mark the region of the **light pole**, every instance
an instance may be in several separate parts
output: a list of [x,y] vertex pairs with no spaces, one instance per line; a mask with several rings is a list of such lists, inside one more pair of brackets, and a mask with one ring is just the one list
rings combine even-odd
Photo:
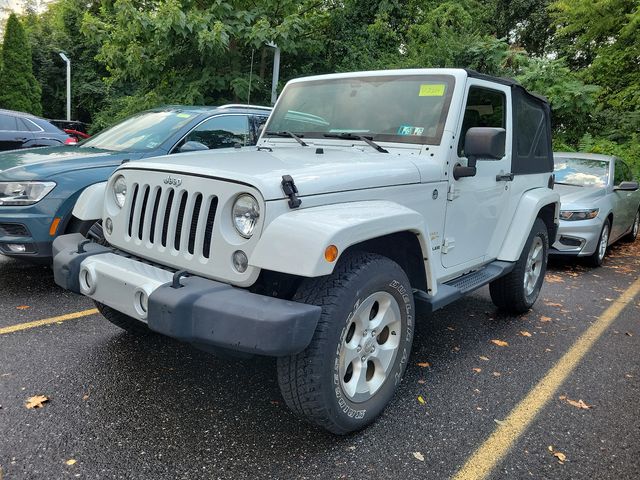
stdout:
[[280,60],[280,48],[274,42],[270,42],[265,45],[274,48],[274,57],[273,72],[272,81],[271,102],[271,106],[275,105],[277,98],[277,87],[279,78]]
[[60,57],[66,62],[66,117],[67,121],[71,121],[71,63],[70,59],[66,56],[64,52],[59,52]]

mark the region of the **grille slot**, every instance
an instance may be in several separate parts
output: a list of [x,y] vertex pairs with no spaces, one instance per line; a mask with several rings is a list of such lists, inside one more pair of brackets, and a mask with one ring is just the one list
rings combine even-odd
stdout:
[[211,243],[213,230],[214,221],[217,209],[218,201],[217,197],[213,197],[209,205],[209,209],[207,214],[205,228],[203,246],[203,256],[208,259],[210,256]]
[[142,243],[147,248],[163,249],[168,248],[185,254],[203,256],[209,259],[218,200],[216,196],[204,194],[200,192],[192,192],[167,186],[156,186],[135,182],[132,186],[131,204],[127,206],[128,217],[125,224],[129,234],[129,240]]

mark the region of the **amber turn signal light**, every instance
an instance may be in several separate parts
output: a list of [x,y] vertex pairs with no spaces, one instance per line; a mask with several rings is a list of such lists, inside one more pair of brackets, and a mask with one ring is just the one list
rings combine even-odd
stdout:
[[326,261],[330,263],[333,263],[338,257],[338,248],[334,245],[329,245],[325,250],[324,256]]
[[50,236],[55,236],[57,232],[57,230],[61,220],[61,218],[57,217],[56,217],[51,224],[49,232]]

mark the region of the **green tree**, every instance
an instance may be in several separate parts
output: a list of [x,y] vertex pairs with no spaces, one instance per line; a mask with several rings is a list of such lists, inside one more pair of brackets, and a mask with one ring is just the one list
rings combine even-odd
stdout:
[[7,20],[2,51],[2,71],[0,75],[0,106],[4,108],[32,113],[38,115],[42,114],[42,106],[40,100],[41,88],[33,74],[32,65],[31,49],[23,27],[15,14],[11,14]]

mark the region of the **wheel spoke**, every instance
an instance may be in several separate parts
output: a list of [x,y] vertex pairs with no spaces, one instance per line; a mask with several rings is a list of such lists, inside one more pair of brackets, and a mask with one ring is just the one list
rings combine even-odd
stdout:
[[375,359],[379,362],[379,366],[386,372],[390,365],[396,350],[396,346],[387,346],[386,344],[381,346],[377,346],[375,352],[370,356]]
[[395,323],[399,321],[400,317],[400,312],[397,303],[387,300],[383,302],[379,302],[380,305],[378,314],[371,322],[370,327],[378,331],[379,332],[387,326],[391,327]]
[[341,353],[341,364],[345,371],[351,362],[355,360],[359,360],[361,354],[357,350],[357,343],[353,344],[352,343],[348,344],[345,344]]
[[366,377],[367,365],[366,363],[359,362],[359,369],[355,387],[355,393],[366,393],[369,389],[367,383]]

